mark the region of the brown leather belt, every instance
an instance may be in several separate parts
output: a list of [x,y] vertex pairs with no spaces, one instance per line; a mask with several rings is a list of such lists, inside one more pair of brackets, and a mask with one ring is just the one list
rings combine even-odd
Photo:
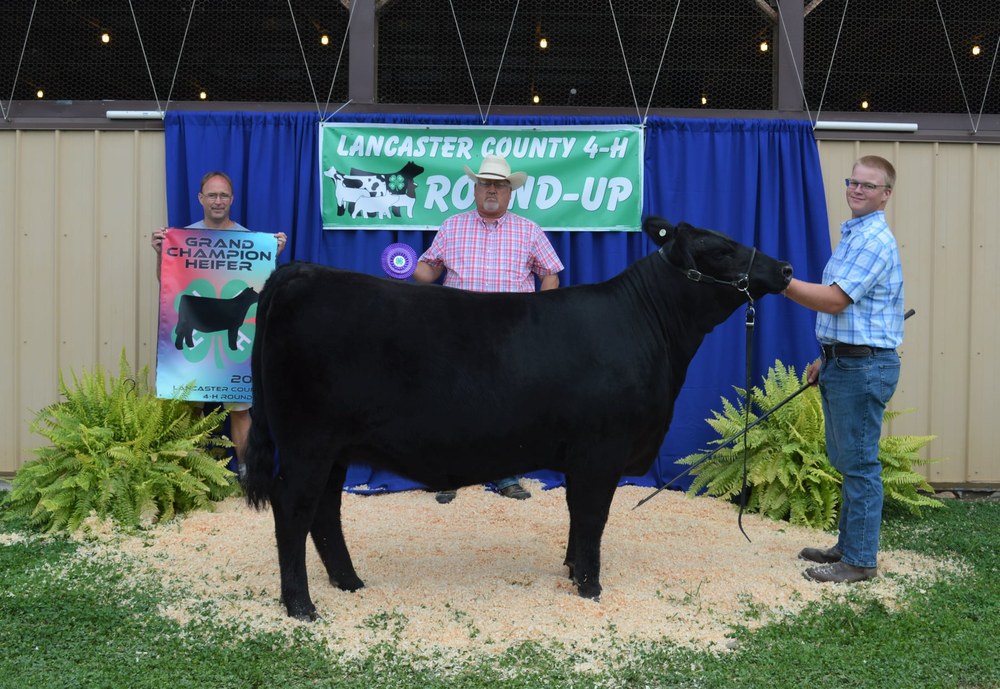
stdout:
[[862,357],[869,356],[875,353],[885,351],[890,351],[890,348],[884,348],[872,347],[864,345],[855,345],[837,343],[833,344],[825,344],[821,345],[823,356],[826,359],[837,357]]

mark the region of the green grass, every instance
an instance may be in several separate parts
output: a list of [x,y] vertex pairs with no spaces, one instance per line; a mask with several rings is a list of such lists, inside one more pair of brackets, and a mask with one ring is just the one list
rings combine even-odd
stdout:
[[302,625],[293,634],[253,631],[249,626],[212,624],[212,601],[206,601],[203,615],[184,625],[156,613],[176,596],[142,571],[130,571],[128,565],[73,556],[86,545],[60,538],[40,538],[21,530],[26,539],[0,546],[0,688],[183,688],[324,687],[367,688],[646,687],[723,688],[753,686],[780,688],[984,688],[1000,686],[1000,663],[997,650],[1000,634],[1000,502],[948,501],[945,509],[932,511],[922,520],[896,514],[886,519],[883,546],[907,549],[937,557],[962,559],[967,573],[906,591],[898,608],[890,610],[853,589],[842,603],[813,604],[795,618],[753,630],[736,629],[737,650],[716,655],[662,644],[617,644],[608,649],[608,669],[587,673],[576,670],[572,659],[552,648],[527,643],[488,659],[468,658],[449,670],[407,655],[387,643],[370,649],[365,658],[344,658],[331,650]]

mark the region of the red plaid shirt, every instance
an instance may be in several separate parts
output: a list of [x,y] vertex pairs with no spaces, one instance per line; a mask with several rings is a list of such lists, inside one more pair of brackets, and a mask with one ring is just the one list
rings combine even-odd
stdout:
[[443,264],[447,271],[444,285],[475,292],[535,292],[535,275],[541,277],[561,272],[563,265],[541,228],[532,221],[508,212],[496,222],[489,224],[474,210],[451,217],[444,222],[431,244],[419,260],[436,267]]

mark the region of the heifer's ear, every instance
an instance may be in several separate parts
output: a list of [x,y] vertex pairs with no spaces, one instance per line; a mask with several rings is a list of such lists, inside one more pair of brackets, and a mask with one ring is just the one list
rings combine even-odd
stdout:
[[667,250],[669,260],[672,265],[685,269],[690,268],[695,268],[696,264],[690,250],[691,244],[691,226],[682,222],[674,231],[672,244]]
[[675,228],[670,222],[663,218],[658,216],[648,216],[643,222],[643,230],[652,241],[658,246],[662,246],[672,237],[675,232]]

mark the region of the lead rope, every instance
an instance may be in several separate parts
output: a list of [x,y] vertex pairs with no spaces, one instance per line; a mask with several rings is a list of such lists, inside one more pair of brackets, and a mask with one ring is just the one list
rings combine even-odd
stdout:
[[746,361],[745,365],[746,381],[746,387],[745,422],[743,436],[743,464],[742,483],[740,493],[738,524],[739,529],[748,542],[752,542],[743,527],[742,520],[748,499],[748,467],[749,447],[748,442],[750,419],[750,413],[752,393],[752,342],[755,323],[755,311],[752,298],[746,291],[749,300],[746,311]]

